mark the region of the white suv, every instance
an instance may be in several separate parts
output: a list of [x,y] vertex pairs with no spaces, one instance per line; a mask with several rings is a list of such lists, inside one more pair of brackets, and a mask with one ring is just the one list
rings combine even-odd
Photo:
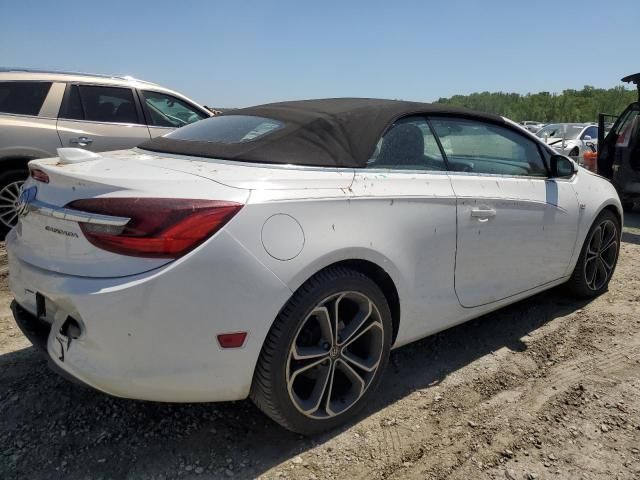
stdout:
[[178,93],[155,84],[127,77],[27,70],[0,69],[0,239],[17,221],[15,206],[21,184],[28,175],[27,164],[29,160],[56,156],[56,149],[60,147],[79,147],[98,152],[130,148],[174,129],[211,116],[211,111]]

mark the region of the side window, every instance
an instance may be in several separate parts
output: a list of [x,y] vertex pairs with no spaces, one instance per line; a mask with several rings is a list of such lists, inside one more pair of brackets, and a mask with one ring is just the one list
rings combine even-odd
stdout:
[[71,85],[67,94],[59,116],[63,118],[112,123],[124,123],[135,124],[140,123],[132,90],[128,88],[79,85]]
[[625,116],[620,124],[616,126],[614,132],[616,135],[616,146],[628,147],[633,137],[633,133],[637,128],[638,124],[638,120],[640,117],[640,112],[637,110],[630,110]]
[[522,135],[508,128],[475,120],[455,118],[443,118],[433,117],[431,123],[446,154],[450,170],[478,173],[525,176],[546,177],[547,173],[543,160],[535,143]]
[[587,128],[583,134],[581,139],[585,140],[583,139],[587,136],[591,137],[592,140],[596,140],[598,137],[598,131],[597,127],[593,126],[591,126]]
[[59,115],[59,118],[83,120],[84,118],[84,112],[80,98],[79,87],[76,85],[70,85],[63,101]]
[[0,112],[7,113],[24,115],[37,116],[51,87],[51,82],[0,82]]
[[187,103],[175,97],[163,93],[148,91],[141,91],[143,102],[149,125],[163,127],[178,128],[195,122],[204,118],[208,118],[208,116]]
[[381,138],[374,154],[367,164],[367,168],[385,168],[401,170],[446,170],[447,168],[433,133],[424,117],[406,117],[394,123]]

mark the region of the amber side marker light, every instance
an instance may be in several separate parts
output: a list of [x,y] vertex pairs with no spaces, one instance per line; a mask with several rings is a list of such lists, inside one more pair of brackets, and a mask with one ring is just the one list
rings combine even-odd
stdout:
[[595,173],[597,173],[597,153],[595,152],[590,152],[588,151],[584,153],[583,158],[583,163],[585,168]]
[[238,348],[242,347],[247,336],[247,332],[233,332],[235,333],[220,334],[216,337],[221,348],[227,349],[230,348]]

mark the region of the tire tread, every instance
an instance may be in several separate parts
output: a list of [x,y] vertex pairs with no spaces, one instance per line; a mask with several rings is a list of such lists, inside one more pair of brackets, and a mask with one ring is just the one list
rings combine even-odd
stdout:
[[370,279],[360,272],[341,266],[333,266],[319,272],[308,280],[295,292],[276,318],[263,345],[255,370],[249,397],[256,406],[265,414],[277,423],[289,430],[300,433],[295,426],[285,418],[275,400],[273,388],[273,370],[278,367],[273,361],[278,343],[285,331],[285,325],[292,321],[291,316],[294,310],[317,289],[340,278],[350,277]]

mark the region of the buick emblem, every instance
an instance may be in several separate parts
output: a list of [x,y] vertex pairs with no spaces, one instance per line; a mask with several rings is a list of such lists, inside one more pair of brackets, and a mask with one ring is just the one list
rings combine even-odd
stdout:
[[335,359],[340,355],[340,348],[336,346],[333,346],[330,350],[329,352],[330,358]]
[[33,186],[23,190],[20,194],[17,201],[16,200],[15,208],[19,216],[25,216],[29,211],[29,205],[35,200],[37,192],[37,186]]

